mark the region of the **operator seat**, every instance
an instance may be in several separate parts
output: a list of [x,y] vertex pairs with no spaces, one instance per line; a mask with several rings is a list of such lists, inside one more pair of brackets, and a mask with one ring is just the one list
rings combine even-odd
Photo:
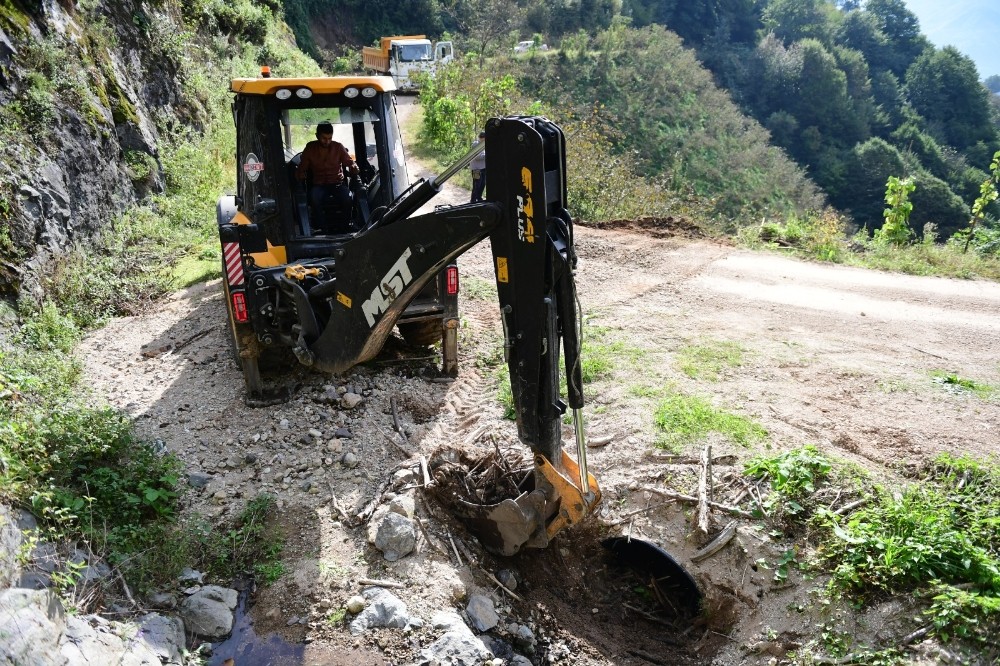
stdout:
[[345,181],[348,185],[348,200],[343,205],[334,195],[328,195],[321,201],[322,211],[314,211],[313,220],[325,220],[325,228],[313,231],[319,234],[333,234],[333,235],[350,233],[354,231],[353,225],[354,195],[350,188],[349,181]]
[[311,181],[308,177],[304,183],[295,177],[302,155],[300,151],[287,164],[289,182],[292,188],[296,219],[302,235],[306,236],[353,233],[354,194],[352,188],[348,188],[350,203],[342,206],[333,196],[327,196],[322,203],[322,210],[314,210],[309,198]]

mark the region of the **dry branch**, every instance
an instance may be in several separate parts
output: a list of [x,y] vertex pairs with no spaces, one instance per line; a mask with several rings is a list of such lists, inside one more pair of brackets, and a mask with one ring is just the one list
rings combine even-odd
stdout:
[[362,578],[358,580],[358,585],[367,585],[380,587],[401,589],[406,587],[404,584],[387,580]]
[[645,513],[671,504],[673,502],[664,502],[656,505],[650,505],[627,513],[620,516],[614,520],[607,523],[608,525],[613,526],[619,525],[637,515]]
[[421,454],[420,459],[420,468],[422,476],[423,482],[424,487],[430,486],[432,482],[430,475],[429,474],[427,458]]
[[849,503],[832,512],[836,515],[844,515],[849,512],[867,503],[867,498],[862,498],[854,502]]
[[709,503],[709,499],[711,480],[711,445],[707,445],[703,451],[701,461],[701,471],[699,479],[698,496],[698,528],[701,533],[707,535],[709,530],[710,512]]
[[407,449],[393,437],[378,425],[373,423],[373,424],[380,434],[384,437],[398,449],[409,457],[412,453]]
[[338,514],[346,525],[351,525],[353,521],[340,504],[335,493],[333,484],[331,481],[329,485],[330,486],[331,504],[332,507]]
[[[657,488],[650,486],[643,486],[639,489],[676,500],[694,504],[698,503],[698,498],[668,490]],[[736,516],[744,518],[753,518],[752,514],[739,508],[719,503],[709,501],[709,506],[713,508],[721,510]]]
[[408,439],[401,425],[398,412],[396,396],[390,396],[390,406],[395,430],[401,437],[404,443],[409,444]]
[[587,441],[587,446],[591,448],[597,448],[605,446],[613,441],[614,437],[609,435],[605,436],[592,438]]
[[487,571],[482,570],[486,577],[499,587],[511,597],[516,600],[521,601],[521,598],[501,583],[494,575]]
[[694,562],[699,562],[710,557],[719,551],[735,537],[737,530],[737,525],[735,521],[731,521],[716,537],[705,546],[695,553],[690,559]]

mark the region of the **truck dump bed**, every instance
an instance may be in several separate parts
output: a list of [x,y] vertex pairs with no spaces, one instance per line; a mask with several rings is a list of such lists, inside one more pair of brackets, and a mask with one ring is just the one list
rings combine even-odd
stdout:
[[389,53],[392,41],[399,40],[426,39],[426,35],[404,35],[402,36],[381,37],[379,47],[370,47],[366,46],[362,48],[362,61],[365,68],[387,73],[389,69]]
[[363,47],[362,52],[362,59],[364,68],[382,72],[388,71],[389,67],[389,59],[387,51],[384,52],[377,47]]

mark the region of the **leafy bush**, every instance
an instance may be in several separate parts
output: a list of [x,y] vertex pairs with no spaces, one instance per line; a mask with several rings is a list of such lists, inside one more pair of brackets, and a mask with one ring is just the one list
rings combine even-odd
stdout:
[[825,208],[821,213],[789,214],[783,222],[772,220],[765,220],[757,227],[745,227],[739,230],[737,235],[742,241],[754,246],[762,243],[774,246],[797,249],[805,256],[823,261],[838,262],[843,261],[848,249],[845,234],[847,223],[844,218],[831,208]]
[[805,446],[771,457],[761,456],[755,457],[745,464],[744,473],[753,478],[768,480],[772,491],[764,498],[762,508],[770,514],[776,513],[794,515],[802,513],[805,500],[816,491],[818,485],[828,478],[832,468],[831,462],[812,445]]
[[1000,538],[996,529],[996,517],[1000,508],[1000,470],[970,460],[941,456],[920,482],[895,492],[881,490],[875,504],[854,514],[844,524],[834,521],[830,525],[835,536],[823,550],[823,558],[832,565],[832,585],[834,589],[865,598],[886,593],[905,592],[937,581],[951,585],[972,584],[995,596],[1000,592]]
[[917,188],[911,179],[901,179],[892,175],[887,182],[885,200],[889,207],[884,210],[884,222],[880,229],[875,230],[873,237],[877,244],[901,246],[909,242],[913,235],[913,231],[909,226],[908,221],[914,205],[909,200],[909,195]]

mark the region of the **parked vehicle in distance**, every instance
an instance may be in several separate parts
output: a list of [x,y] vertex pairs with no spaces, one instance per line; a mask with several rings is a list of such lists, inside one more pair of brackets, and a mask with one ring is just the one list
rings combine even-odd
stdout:
[[417,72],[428,72],[433,74],[438,66],[451,61],[455,57],[452,42],[444,41],[433,43],[423,35],[381,37],[379,47],[364,46],[362,50],[362,59],[364,67],[372,73],[391,76],[398,90],[405,92],[415,92],[418,84],[410,77]]
[[542,51],[549,50],[547,44],[543,43],[536,45],[533,40],[528,40],[524,41],[520,41],[513,49],[514,53],[525,53],[533,49]]

